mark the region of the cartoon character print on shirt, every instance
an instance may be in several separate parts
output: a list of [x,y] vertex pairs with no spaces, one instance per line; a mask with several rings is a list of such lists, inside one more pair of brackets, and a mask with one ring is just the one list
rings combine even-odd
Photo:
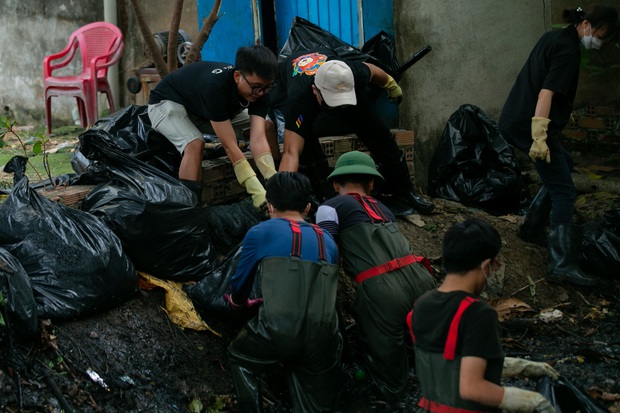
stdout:
[[327,56],[320,53],[316,52],[304,55],[298,57],[292,61],[293,72],[292,77],[303,74],[310,76],[314,76],[319,67],[327,60]]

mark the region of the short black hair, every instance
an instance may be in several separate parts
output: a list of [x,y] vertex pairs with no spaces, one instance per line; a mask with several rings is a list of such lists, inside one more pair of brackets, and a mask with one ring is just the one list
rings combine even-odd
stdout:
[[309,201],[312,191],[310,180],[304,174],[297,172],[278,172],[268,179],[266,186],[266,199],[273,207],[279,211],[295,211],[304,213]]
[[259,45],[253,45],[255,46],[241,47],[237,50],[235,62],[235,68],[246,75],[256,74],[256,75],[265,79],[273,80],[276,78],[278,71],[278,65],[276,56],[269,48]]
[[564,21],[570,24],[577,24],[584,20],[588,20],[594,29],[603,28],[603,27],[607,28],[607,32],[605,38],[615,42],[618,38],[618,33],[620,24],[618,20],[618,8],[611,4],[593,4],[583,8],[579,7],[575,9],[567,9],[563,10],[563,17]]
[[337,183],[338,185],[343,186],[347,184],[355,184],[362,185],[365,189],[369,189],[371,183],[375,178],[375,176],[364,174],[347,174],[343,175],[334,176],[333,181]]
[[483,219],[475,218],[471,218],[454,224],[447,232],[444,237],[442,251],[443,255],[442,260],[443,267],[447,273],[456,273],[463,274],[479,266],[484,260],[489,259],[494,260],[499,253],[502,244],[499,232],[491,225]]

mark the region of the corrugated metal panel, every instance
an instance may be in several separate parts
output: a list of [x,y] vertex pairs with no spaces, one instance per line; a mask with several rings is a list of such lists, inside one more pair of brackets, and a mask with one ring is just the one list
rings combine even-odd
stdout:
[[[236,52],[239,47],[253,45],[260,36],[260,28],[255,26],[259,20],[256,0],[223,0],[220,11],[221,17],[216,23],[206,43],[203,47],[201,53],[202,60],[215,61],[222,61],[234,64]],[[198,24],[200,29],[203,25],[202,20],[209,15],[213,6],[214,0],[197,0]]]
[[277,47],[281,48],[284,44],[287,38],[294,17],[298,16],[318,25],[344,41],[356,47],[361,47],[360,40],[359,15],[358,0],[274,0],[276,13],[276,22],[278,38]]

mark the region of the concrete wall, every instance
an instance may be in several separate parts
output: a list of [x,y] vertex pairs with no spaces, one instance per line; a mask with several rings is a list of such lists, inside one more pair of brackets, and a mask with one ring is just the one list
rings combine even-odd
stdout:
[[533,46],[547,26],[545,4],[538,0],[479,0],[475,1],[447,0],[394,0],[394,11],[399,61],[403,61],[424,45],[431,45],[433,50],[406,72],[400,83],[405,96],[400,108],[400,127],[416,131],[415,158],[416,186],[425,189],[428,179],[428,167],[449,116],[463,104],[471,104],[479,107],[494,119],[498,118],[505,99],[518,73]]
[[[405,97],[400,107],[400,127],[416,131],[415,158],[416,185],[425,190],[428,180],[428,167],[448,119],[462,104],[472,104],[478,106],[496,121],[517,75],[539,37],[557,23],[561,23],[562,9],[576,6],[570,0],[479,0],[475,1],[447,0],[394,0],[397,53],[400,61],[404,61],[420,48],[428,44],[434,48],[429,54],[407,71],[401,82]],[[601,73],[586,68],[581,70],[578,93],[575,103],[576,108],[591,105],[620,103],[620,68],[608,69],[620,63],[620,48],[610,47],[602,53],[593,50],[591,54],[593,64],[608,68]],[[584,7],[597,1],[581,1],[580,5]]]
[[9,116],[24,124],[33,121],[45,125],[42,77],[42,61],[45,56],[60,51],[66,45],[68,37],[77,27],[99,19],[103,14],[102,2],[98,0],[67,0],[63,1],[19,0],[4,0],[0,6],[0,60],[2,67],[0,74],[0,105],[2,116]]

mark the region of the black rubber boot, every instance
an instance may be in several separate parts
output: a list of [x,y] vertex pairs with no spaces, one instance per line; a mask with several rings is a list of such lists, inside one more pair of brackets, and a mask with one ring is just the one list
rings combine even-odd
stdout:
[[582,233],[581,227],[569,224],[558,224],[550,226],[548,234],[548,248],[549,262],[547,268],[547,280],[561,284],[566,282],[582,286],[595,286],[601,284],[601,280],[586,274],[579,268],[578,259],[580,255],[580,249]]
[[194,181],[182,179],[178,180],[195,195],[199,204],[202,204],[202,199],[203,185],[202,181]]
[[249,370],[235,363],[231,363],[231,369],[235,386],[237,398],[237,412],[242,413],[260,413],[263,411],[261,403],[261,395],[259,379]]
[[414,210],[410,213],[430,214],[436,207],[433,203],[417,194],[411,181],[409,169],[404,154],[401,153],[400,161],[388,164],[379,164],[378,169],[385,179],[384,185],[378,189],[381,193],[378,197],[390,208],[390,197],[381,197],[390,193],[393,193],[395,203],[401,204]]
[[547,247],[547,242],[546,227],[547,227],[552,206],[551,198],[547,188],[543,186],[532,201],[528,210],[525,221],[519,228],[518,232],[518,236],[523,240],[530,243],[536,244],[543,247]]

